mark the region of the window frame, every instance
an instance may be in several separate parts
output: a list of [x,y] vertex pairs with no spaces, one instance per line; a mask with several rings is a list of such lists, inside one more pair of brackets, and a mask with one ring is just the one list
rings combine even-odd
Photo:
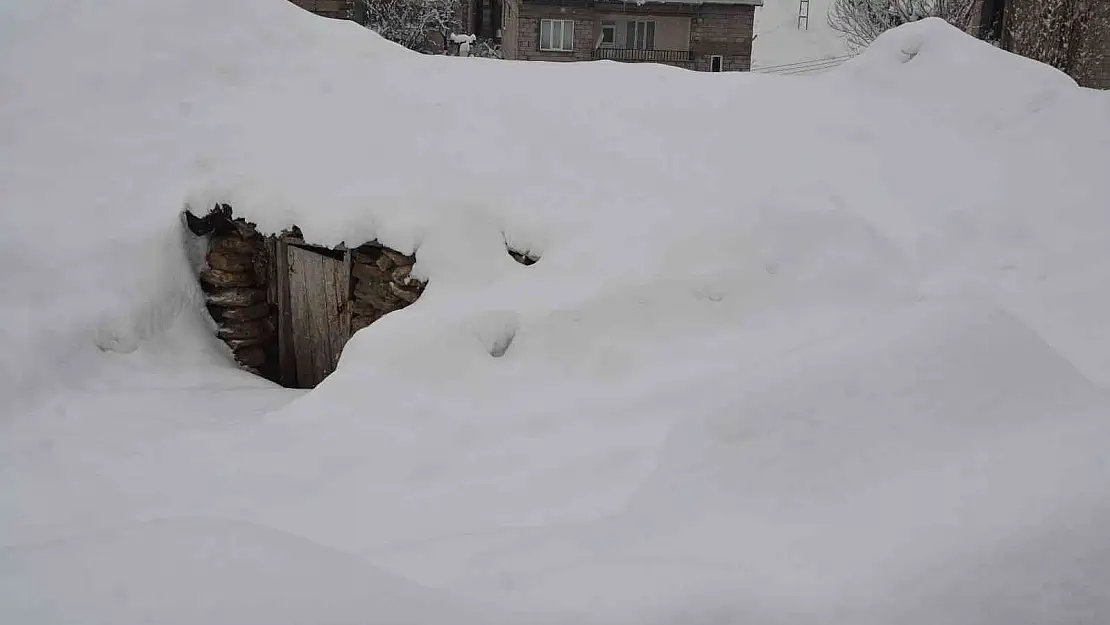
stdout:
[[[599,46],[605,48],[613,48],[617,47],[617,39],[618,25],[616,20],[602,20],[600,28],[601,32],[601,38]],[[612,33],[612,39],[608,42],[605,41],[605,31],[609,29]]]
[[[625,20],[625,49],[647,51],[656,49],[655,42],[659,29],[659,24],[657,20],[653,19],[638,19],[634,18]],[[643,42],[639,41],[640,28],[639,24],[643,24]],[[648,38],[649,24],[650,26],[650,47],[648,44]]]
[[[544,18],[540,19],[538,48],[541,52],[574,52],[574,26],[575,22],[573,19]],[[560,41],[556,44],[554,35],[556,22],[560,24],[559,30],[560,36]],[[543,47],[545,25],[548,30],[548,39],[549,47]],[[565,48],[563,44],[567,43],[566,34],[566,30],[569,26],[570,32],[570,46]]]

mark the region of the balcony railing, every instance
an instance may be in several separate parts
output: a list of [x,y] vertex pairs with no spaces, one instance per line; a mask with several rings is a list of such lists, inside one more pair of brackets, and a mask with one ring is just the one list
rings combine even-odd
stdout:
[[598,48],[593,51],[593,60],[610,60],[628,62],[651,62],[675,64],[691,64],[695,61],[692,51],[672,50],[650,50],[619,48]]

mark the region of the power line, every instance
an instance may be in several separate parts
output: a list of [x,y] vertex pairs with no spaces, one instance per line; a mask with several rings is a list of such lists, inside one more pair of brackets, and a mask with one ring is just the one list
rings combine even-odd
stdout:
[[843,62],[851,58],[854,55],[846,55],[837,57],[816,59],[769,66],[763,66],[751,69],[754,72],[771,72],[777,70],[786,71],[800,67],[814,65],[820,65],[829,62]]
[[773,73],[776,75],[790,75],[811,73],[828,70],[838,67],[843,64],[843,61],[838,61],[825,64],[812,66],[811,66]]

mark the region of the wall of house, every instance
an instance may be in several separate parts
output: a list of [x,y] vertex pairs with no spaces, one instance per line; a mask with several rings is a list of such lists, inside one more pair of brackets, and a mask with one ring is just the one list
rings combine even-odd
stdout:
[[[516,38],[513,58],[523,60],[566,61],[579,61],[592,60],[592,53],[600,33],[595,11],[582,7],[541,6],[525,4],[521,7],[516,22],[515,34]],[[539,46],[539,34],[540,24],[543,19],[574,20],[573,50],[569,52],[540,51]]]
[[600,38],[600,23],[607,21],[612,21],[616,23],[616,41],[614,47],[621,48],[626,47],[628,24],[629,20],[648,20],[656,22],[655,40],[654,44],[656,50],[673,50],[688,51],[690,44],[691,18],[686,16],[677,16],[673,17],[652,15],[644,16],[631,15],[627,13],[615,14],[606,13],[598,16],[598,34]]
[[503,25],[501,46],[502,58],[512,60],[517,58],[519,24],[520,0],[505,0],[503,12]]
[[455,18],[459,25],[460,33],[469,34],[473,32],[475,23],[475,15],[476,5],[475,0],[459,0],[458,4],[455,11]]
[[699,71],[709,71],[711,55],[722,55],[722,71],[750,71],[755,6],[715,5],[702,5],[697,11],[692,19],[690,36],[691,48],[695,55],[695,69]]
[[[503,58],[524,60],[571,61],[591,60],[601,34],[601,21],[616,20],[618,27],[617,47],[624,47],[626,23],[631,19],[650,19],[657,22],[655,48],[659,50],[692,50],[696,57],[695,69],[709,71],[711,55],[722,55],[723,71],[746,71],[750,69],[754,18],[754,6],[704,5],[694,7],[687,5],[629,5],[623,13],[602,12],[586,7],[540,5],[520,0],[508,0],[506,4],[505,27],[502,44]],[[539,25],[541,19],[569,19],[575,22],[574,50],[570,52],[539,51]]]
[[314,13],[327,17],[343,19],[355,19],[358,15],[355,5],[356,0],[291,0],[294,4]]

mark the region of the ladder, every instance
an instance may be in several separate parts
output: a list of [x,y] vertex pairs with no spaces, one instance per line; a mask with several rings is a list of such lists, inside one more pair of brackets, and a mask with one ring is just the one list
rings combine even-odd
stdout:
[[810,0],[800,0],[797,24],[798,29],[803,29],[803,20],[804,22],[804,30],[808,31],[809,17]]

